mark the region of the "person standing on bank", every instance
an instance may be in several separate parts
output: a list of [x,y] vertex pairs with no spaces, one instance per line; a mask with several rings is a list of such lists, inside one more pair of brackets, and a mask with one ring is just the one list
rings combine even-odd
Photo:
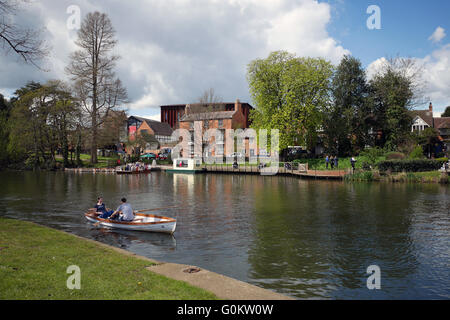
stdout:
[[121,204],[111,216],[110,219],[115,219],[119,221],[131,221],[134,219],[134,215],[133,210],[130,204],[128,203],[126,198],[122,198],[121,200]]
[[329,157],[327,154],[325,160],[326,164],[326,168],[328,171],[329,161]]
[[331,156],[330,160],[331,170],[335,169],[334,168],[334,156]]
[[338,168],[338,158],[337,154],[334,158],[334,163],[337,170]]
[[356,159],[353,157],[352,156],[350,161],[351,163],[352,171],[354,174],[355,168]]

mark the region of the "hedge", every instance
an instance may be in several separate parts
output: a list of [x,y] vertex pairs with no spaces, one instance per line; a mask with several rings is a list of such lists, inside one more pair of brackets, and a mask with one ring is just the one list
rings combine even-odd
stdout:
[[446,161],[442,159],[438,160],[431,160],[426,159],[422,160],[395,160],[383,161],[378,164],[379,171],[404,172],[402,171],[409,172],[422,172],[439,170]]

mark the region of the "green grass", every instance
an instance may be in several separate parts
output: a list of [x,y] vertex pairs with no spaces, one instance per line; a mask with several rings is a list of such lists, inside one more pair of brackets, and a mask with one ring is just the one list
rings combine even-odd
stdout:
[[[88,154],[80,154],[80,158],[82,162],[84,167],[102,168],[106,168],[109,167],[109,163],[114,163],[114,167],[116,165],[117,157],[107,157],[99,156],[97,157],[98,161],[99,162],[91,166],[90,162],[91,156]],[[55,157],[57,162],[62,163],[63,159],[61,155],[56,155]],[[75,158],[72,160],[75,161]],[[70,158],[69,156],[69,160],[70,162]]]
[[[110,248],[103,247],[90,241],[84,240],[66,233],[31,223],[10,219],[0,218],[0,299],[165,299],[169,300],[178,299],[217,299],[213,294],[180,281],[173,280],[156,274],[146,269],[152,263],[135,257],[124,255]],[[71,290],[67,288],[66,283],[69,276],[66,272],[69,265],[76,265],[80,267],[81,273],[81,289]]]

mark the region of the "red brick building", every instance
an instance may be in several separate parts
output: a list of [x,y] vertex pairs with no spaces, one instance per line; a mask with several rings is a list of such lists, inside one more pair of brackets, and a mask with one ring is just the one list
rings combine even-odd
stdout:
[[[161,123],[167,123],[174,129],[178,128],[180,121],[185,114],[187,104],[179,104],[175,105],[167,105],[161,106]],[[190,104],[191,110],[197,113],[208,112],[215,111],[213,112],[226,111],[234,111],[235,107],[235,103],[215,103],[210,105],[206,104]],[[250,110],[254,108],[248,103],[241,103],[242,109],[242,113],[245,118],[245,128],[249,127],[251,123],[249,117]]]

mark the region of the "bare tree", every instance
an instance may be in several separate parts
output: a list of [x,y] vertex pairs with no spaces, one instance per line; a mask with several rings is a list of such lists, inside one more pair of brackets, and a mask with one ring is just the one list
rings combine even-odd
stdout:
[[111,53],[117,43],[115,36],[115,31],[110,20],[106,14],[97,12],[89,13],[83,21],[78,32],[78,38],[75,43],[81,48],[75,52],[70,56],[71,61],[66,70],[71,76],[75,84],[75,89],[78,98],[84,110],[89,116],[90,120],[91,146],[91,163],[97,163],[98,129],[99,127],[107,117],[110,111],[116,109],[122,104],[127,102],[127,93],[120,80],[116,78],[113,70],[116,62],[120,57]]
[[0,0],[0,44],[7,52],[11,50],[23,58],[24,61],[38,67],[37,62],[49,54],[49,48],[45,42],[45,41],[41,39],[41,31],[27,28],[22,28],[15,23],[12,18],[19,11],[19,0],[15,1],[11,0]]
[[222,98],[218,96],[215,92],[214,88],[209,88],[209,89],[204,91],[202,95],[198,98],[198,103],[208,105],[214,105],[218,103],[222,102]]

